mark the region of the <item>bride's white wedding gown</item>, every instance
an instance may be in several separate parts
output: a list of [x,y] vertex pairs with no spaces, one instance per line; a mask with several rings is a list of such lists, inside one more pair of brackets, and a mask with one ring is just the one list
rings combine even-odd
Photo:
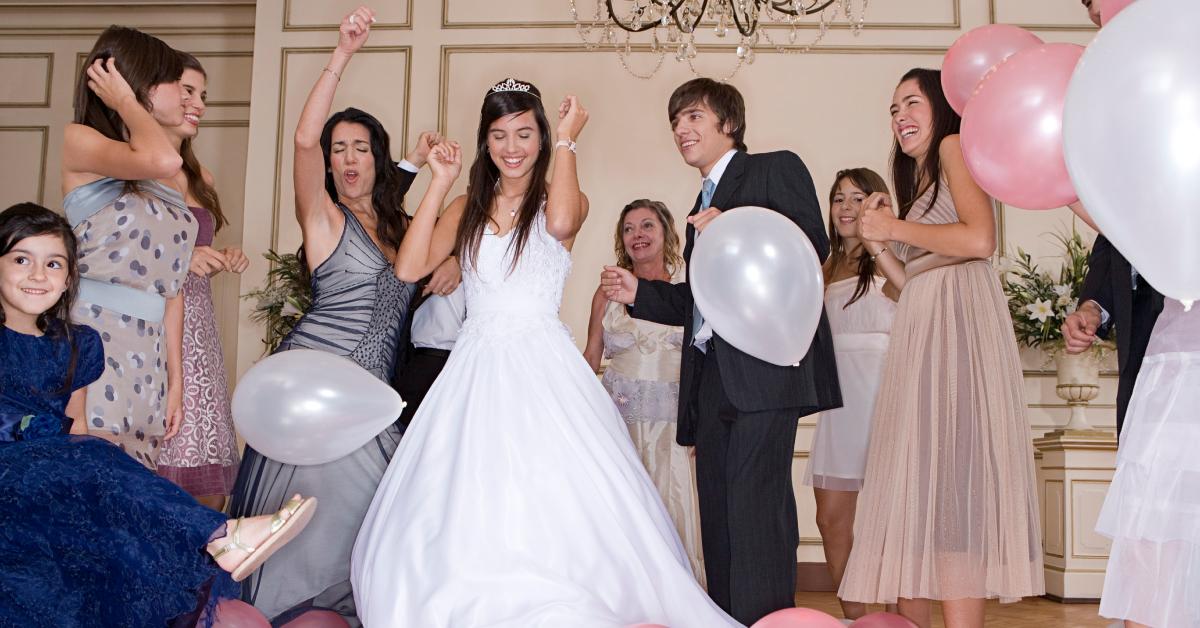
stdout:
[[512,234],[483,236],[475,266],[463,260],[468,316],[447,365],[419,408],[383,479],[361,529],[353,552],[352,577],[358,613],[367,628],[614,627],[651,621],[677,628],[740,626],[717,607],[695,581],[674,526],[637,455],[621,417],[557,316],[571,262],[569,252],[545,230],[545,216],[540,214],[516,267],[510,268]]

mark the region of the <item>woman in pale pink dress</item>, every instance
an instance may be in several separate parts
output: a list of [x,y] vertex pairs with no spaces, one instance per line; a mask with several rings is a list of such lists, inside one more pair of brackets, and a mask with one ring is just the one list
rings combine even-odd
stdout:
[[184,69],[181,81],[185,111],[183,124],[167,129],[169,137],[175,142],[183,158],[183,168],[169,183],[184,193],[188,207],[199,226],[189,271],[182,289],[184,301],[183,344],[183,419],[179,433],[164,443],[158,461],[158,472],[180,486],[204,505],[221,511],[234,483],[239,463],[238,449],[230,411],[230,402],[223,355],[217,328],[210,278],[221,271],[242,273],[249,264],[246,257],[238,247],[212,248],[214,232],[229,222],[222,212],[210,172],[199,163],[191,145],[199,130],[199,122],[205,112],[207,74],[193,55],[181,53]]

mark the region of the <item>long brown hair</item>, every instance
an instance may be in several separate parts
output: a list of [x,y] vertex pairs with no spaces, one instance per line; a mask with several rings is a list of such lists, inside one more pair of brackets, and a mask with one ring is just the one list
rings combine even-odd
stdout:
[[943,139],[959,133],[961,118],[950,106],[943,92],[939,70],[915,68],[902,75],[900,83],[916,78],[920,90],[930,104],[933,116],[929,151],[919,169],[917,161],[903,152],[898,141],[895,137],[891,161],[892,177],[900,220],[905,219],[924,190],[921,184],[935,186],[929,205],[921,210],[926,211],[936,203],[940,189],[940,146]]
[[[830,283],[836,270],[848,261],[850,251],[846,250],[845,242],[835,228],[836,218],[832,209],[833,201],[843,180],[847,180],[867,196],[877,192],[888,194],[888,188],[883,178],[871,169],[861,167],[843,170],[837,173],[829,194],[830,209],[828,223],[828,230],[830,245],[830,253],[823,270],[826,286]],[[876,263],[867,252],[865,247],[860,247],[856,262],[858,281],[854,292],[845,307],[847,307],[869,292],[872,283],[876,274]]]
[[626,205],[619,214],[614,235],[614,248],[617,266],[632,271],[633,267],[633,262],[625,247],[623,239],[623,226],[627,214],[634,210],[644,208],[653,211],[664,233],[663,255],[667,273],[672,276],[682,267],[684,260],[679,251],[680,247],[680,240],[672,214],[663,202],[646,199],[637,199]]
[[175,51],[159,39],[135,29],[113,25],[102,32],[81,67],[74,94],[74,115],[73,122],[91,127],[110,139],[117,141],[128,141],[126,125],[117,112],[106,105],[88,86],[87,69],[98,59],[115,58],[115,66],[132,90],[138,102],[149,111],[153,109],[148,92],[156,85],[178,81],[182,73],[182,61]]
[[[202,167],[192,148],[193,138],[185,138],[182,142],[180,149],[180,154],[182,158],[182,170],[187,179],[189,193],[199,202],[200,206],[208,210],[212,217],[214,231],[218,231],[223,226],[228,224],[228,219],[224,216],[217,193],[214,187],[204,180]],[[207,73],[194,55],[181,51],[176,52],[181,60],[183,69],[196,71],[203,75],[207,82]],[[203,98],[203,93],[193,96]]]
[[539,90],[530,83],[509,78],[490,88],[483,101],[477,133],[477,153],[470,170],[466,205],[457,231],[455,249],[460,257],[475,265],[480,242],[491,219],[491,210],[500,176],[499,170],[489,154],[487,143],[491,124],[500,118],[529,111],[533,111],[539,133],[539,152],[532,171],[530,184],[517,215],[513,238],[508,245],[513,254],[510,268],[515,268],[546,196],[547,188],[546,177],[551,161],[550,130]]
[[[63,217],[40,205],[30,202],[24,202],[11,206],[0,213],[0,256],[7,255],[18,243],[27,238],[45,235],[57,236],[62,240],[67,256],[67,288],[51,308],[36,317],[36,327],[48,336],[63,338],[71,352],[64,380],[64,386],[59,392],[71,392],[78,351],[73,342],[70,321],[70,312],[78,292],[79,281],[77,239],[71,227]],[[0,307],[0,327],[6,319],[4,310]]]

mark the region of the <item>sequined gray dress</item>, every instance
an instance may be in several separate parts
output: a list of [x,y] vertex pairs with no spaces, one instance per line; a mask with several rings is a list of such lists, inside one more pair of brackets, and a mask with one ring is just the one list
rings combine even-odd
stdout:
[[[275,554],[263,567],[244,583],[243,597],[272,619],[301,605],[336,610],[357,626],[349,577],[351,552],[356,535],[381,478],[401,437],[401,430],[394,424],[353,454],[333,462],[312,466],[295,466],[272,460],[246,447],[229,509],[233,517],[273,513],[295,492],[319,498],[319,509],[304,533]],[[393,372],[399,338],[416,286],[396,279],[391,260],[384,256],[352,213],[339,204],[345,218],[345,228],[335,251],[312,272],[313,305],[276,350],[314,349],[348,357],[380,379],[388,382]]]

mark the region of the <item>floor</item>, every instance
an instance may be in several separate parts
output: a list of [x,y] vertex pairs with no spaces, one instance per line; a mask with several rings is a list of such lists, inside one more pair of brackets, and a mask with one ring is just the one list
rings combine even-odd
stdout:
[[[1098,617],[1098,604],[1061,604],[1042,598],[1031,598],[1015,604],[1002,604],[989,600],[986,611],[986,625],[1001,628],[1106,628],[1112,621]],[[796,598],[797,606],[814,608],[841,618],[840,607],[834,594],[830,593],[797,593]],[[935,626],[941,626],[940,609],[935,605]]]

